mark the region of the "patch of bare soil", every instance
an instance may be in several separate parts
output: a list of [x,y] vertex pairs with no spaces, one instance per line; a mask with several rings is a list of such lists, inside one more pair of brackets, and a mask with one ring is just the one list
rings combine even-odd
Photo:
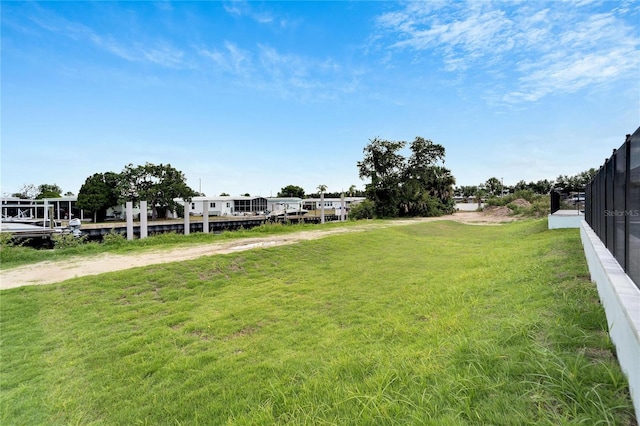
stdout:
[[531,207],[531,203],[525,199],[519,198],[515,200],[510,203],[519,207]]
[[483,211],[484,216],[495,217],[503,217],[503,218],[507,217],[513,213],[513,210],[505,206],[486,206]]
[[199,245],[125,255],[115,254],[105,254],[93,257],[83,257],[58,261],[47,261],[0,271],[0,290],[30,285],[50,284],[78,277],[93,275],[156,264],[188,260],[206,256],[238,252],[246,250],[292,244],[302,241],[316,239],[339,233],[360,232],[375,228],[406,225],[421,222],[441,220],[452,220],[467,224],[480,225],[497,224],[515,220],[507,215],[472,212],[459,212],[452,215],[433,218],[422,218],[398,220],[381,223],[364,223],[355,227],[332,229],[320,229],[281,236],[273,236],[243,239],[234,241]]

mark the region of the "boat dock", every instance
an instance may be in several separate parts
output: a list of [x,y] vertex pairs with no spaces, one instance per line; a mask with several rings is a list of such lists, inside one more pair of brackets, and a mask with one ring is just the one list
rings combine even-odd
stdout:
[[[268,218],[264,216],[210,217],[208,223],[208,232],[213,233],[242,229],[248,229],[268,223],[289,223],[293,224],[306,223],[318,224],[322,221],[320,215],[285,216],[273,218]],[[82,234],[93,240],[101,239],[105,235],[113,232],[127,235],[127,222],[108,222],[93,224],[83,224],[81,228]],[[185,224],[183,219],[151,221],[147,223],[148,235],[173,232],[179,234],[185,234]],[[204,232],[202,217],[192,217],[189,221],[189,233],[196,232]],[[133,233],[136,238],[140,238],[140,222],[134,222]],[[341,220],[339,215],[325,215],[325,222]]]
[[[303,215],[292,215],[272,217],[267,217],[262,215],[250,216],[208,217],[208,233],[214,233],[253,228],[268,223],[298,224],[303,223],[317,224],[321,223],[321,216],[317,214],[307,214]],[[25,241],[30,241],[29,245],[46,246],[51,246],[53,235],[68,233],[66,221],[62,221],[54,228],[2,221],[2,233],[11,233],[14,239]],[[185,232],[185,219],[174,219],[149,221],[142,225],[140,221],[134,221],[132,231],[133,235],[128,239],[141,238],[141,227],[146,226],[146,235],[165,233],[188,234],[194,232],[206,232],[204,228],[204,221],[202,217],[194,216],[189,218],[187,225],[189,229]],[[127,223],[123,221],[112,221],[114,222],[92,223],[83,222],[80,228],[81,235],[93,241],[101,241],[105,235],[112,233],[127,235]],[[325,222],[339,221],[341,216],[333,214],[325,214]]]

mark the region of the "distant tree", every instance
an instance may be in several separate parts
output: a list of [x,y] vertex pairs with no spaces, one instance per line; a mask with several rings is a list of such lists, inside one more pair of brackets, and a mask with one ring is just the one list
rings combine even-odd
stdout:
[[74,192],[69,191],[65,192],[64,196],[67,197],[72,197],[76,194],[72,193]]
[[530,184],[526,184],[528,183],[523,180],[519,180],[514,187],[515,192],[516,191],[520,191],[528,189],[530,189]]
[[173,199],[179,198],[189,203],[196,192],[187,185],[184,174],[170,165],[147,163],[143,166],[127,165],[122,172],[118,187],[121,201],[132,201],[136,204],[146,199],[152,210],[152,220],[158,219],[158,208],[175,210],[182,206]]
[[224,192],[219,195],[221,196],[229,196],[229,194]]
[[374,202],[377,217],[398,217],[399,199],[399,187],[405,159],[399,152],[407,143],[403,141],[390,141],[373,138],[364,149],[364,159],[357,163],[360,179],[369,178],[371,182],[367,184],[365,190],[367,198]]
[[540,180],[534,183],[532,181],[529,185],[529,189],[538,194],[549,194],[553,188],[554,182],[546,179],[542,180]]
[[410,146],[411,156],[406,160],[399,152],[407,143],[403,141],[388,141],[375,138],[364,149],[364,160],[358,163],[359,175],[361,179],[370,178],[372,183],[366,184],[365,196],[374,203],[377,217],[413,216],[434,216],[454,211],[453,188],[455,180],[450,171],[444,167],[445,150],[443,146],[421,137],[416,137]]
[[61,198],[62,189],[56,184],[42,184],[38,186],[38,192],[35,198],[37,199],[54,198]]
[[535,193],[544,195],[549,193],[554,187],[554,181],[550,181],[546,179],[535,182],[530,182],[528,183],[523,180],[519,180],[513,188],[513,192],[520,191],[529,190]]
[[20,192],[14,193],[11,195],[14,197],[18,197],[22,199],[34,199],[38,194],[38,190],[35,185],[31,184],[25,184],[20,188]]
[[98,221],[98,218],[103,219],[106,215],[106,210],[118,204],[119,195],[118,186],[120,177],[117,173],[110,172],[103,173],[97,173],[87,178],[81,187],[77,199],[77,207],[93,214],[94,223]]
[[485,183],[485,188],[489,194],[494,196],[499,194],[501,191],[501,180],[496,177],[490,177]]
[[477,186],[477,190],[475,194],[474,195],[474,201],[479,203],[489,195],[487,190],[484,184],[481,184]]
[[250,197],[250,194],[248,193],[244,193],[246,194],[242,194],[242,196]]
[[589,183],[597,174],[599,170],[594,168],[591,168],[586,171],[585,171],[580,174],[583,179],[584,179],[585,185]]
[[348,193],[350,197],[353,197],[355,192],[356,192],[356,185],[351,185],[348,190]]
[[584,191],[586,186],[593,178],[597,174],[597,170],[594,168],[592,168],[573,176],[562,175],[558,176],[554,185],[554,189],[567,194],[571,192],[580,192]]
[[450,213],[454,211],[453,188],[455,180],[450,171],[442,166],[445,156],[445,150],[443,146],[421,137],[416,137],[410,146],[412,154],[409,158],[402,177],[402,192],[400,211],[402,215],[417,216],[435,216],[445,213]]
[[475,196],[478,190],[477,186],[462,186],[458,188],[457,189],[457,195],[464,197],[468,197]]
[[304,189],[298,186],[293,185],[289,185],[287,186],[282,188],[280,192],[278,193],[278,197],[291,197],[304,198],[305,194],[305,193]]

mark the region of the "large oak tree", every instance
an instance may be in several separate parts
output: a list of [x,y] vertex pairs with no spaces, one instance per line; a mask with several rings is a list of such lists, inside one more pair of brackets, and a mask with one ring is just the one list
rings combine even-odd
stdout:
[[121,202],[130,201],[137,205],[142,201],[147,201],[152,211],[152,220],[158,219],[158,209],[176,210],[180,205],[174,199],[179,198],[189,202],[197,193],[186,184],[186,179],[183,173],[170,165],[146,163],[145,165],[135,166],[131,164],[127,165],[120,175],[120,181],[118,187]]

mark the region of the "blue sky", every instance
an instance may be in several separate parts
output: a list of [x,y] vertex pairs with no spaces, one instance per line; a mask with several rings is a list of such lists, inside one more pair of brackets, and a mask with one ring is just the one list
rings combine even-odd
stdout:
[[3,194],[17,192],[23,184],[53,183],[76,194],[87,177],[97,172],[121,172],[126,164],[167,163],[184,172],[190,186],[209,195],[229,194],[275,195],[284,185],[299,185],[311,194],[322,183],[332,192],[366,184],[358,178],[357,163],[363,156],[363,149],[371,138],[411,141],[420,135],[446,147],[446,167],[451,169],[459,185],[475,185],[497,176],[507,185],[574,174],[600,165],[640,124],[640,2],[620,1],[320,2],[2,2],[1,93],[1,182]]

